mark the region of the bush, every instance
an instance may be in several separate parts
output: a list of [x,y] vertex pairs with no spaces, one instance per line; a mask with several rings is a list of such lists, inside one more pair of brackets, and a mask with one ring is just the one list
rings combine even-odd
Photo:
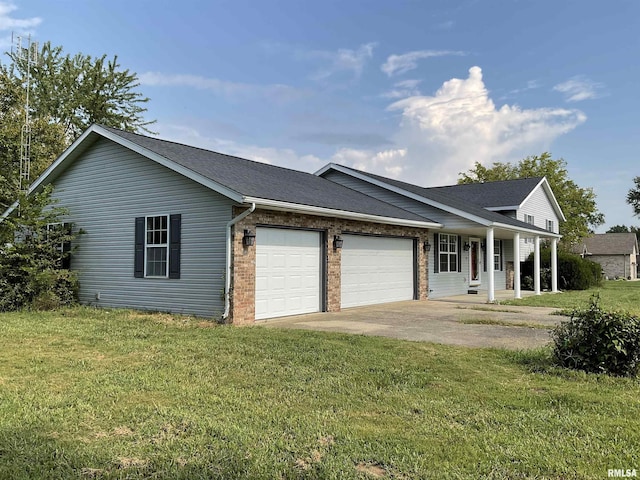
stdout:
[[[592,261],[585,259],[578,255],[563,251],[558,251],[558,287],[564,290],[585,290],[595,286],[599,286],[602,281],[602,270],[600,265]],[[548,248],[542,248],[540,253],[541,273],[541,289],[550,289],[550,278],[551,250]],[[522,264],[521,273],[522,277],[529,276],[533,277],[534,266],[533,253],[531,253],[527,261]]]
[[70,252],[70,242],[74,237],[68,224],[61,223],[61,217],[67,212],[54,206],[50,196],[52,190],[48,188],[42,192],[20,197],[20,209],[13,212],[10,216],[0,223],[0,311],[16,310],[25,307],[40,309],[51,309],[76,303],[79,286],[76,274],[62,267],[68,263]]
[[558,325],[552,332],[552,337],[554,346],[553,352],[556,362],[565,367],[595,373],[604,373],[621,376],[637,376],[640,364],[640,318],[624,312],[606,311],[602,310],[599,305],[599,296],[593,295],[588,308],[574,311],[570,319]]

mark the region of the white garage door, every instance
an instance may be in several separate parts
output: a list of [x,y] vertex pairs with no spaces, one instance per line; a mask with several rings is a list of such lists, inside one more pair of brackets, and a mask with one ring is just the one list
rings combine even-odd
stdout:
[[341,307],[350,307],[383,303],[414,299],[414,263],[413,240],[409,239],[351,235],[343,235],[344,242],[341,254]]
[[282,316],[316,312],[320,310],[321,260],[320,247],[320,233],[316,232],[270,228],[256,228],[256,263],[255,318],[260,319],[272,318]]

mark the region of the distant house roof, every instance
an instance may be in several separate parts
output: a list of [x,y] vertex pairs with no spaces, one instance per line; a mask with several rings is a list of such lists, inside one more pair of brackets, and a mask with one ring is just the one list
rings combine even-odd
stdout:
[[98,125],[93,125],[47,169],[32,186],[32,190],[52,181],[85,150],[101,137],[110,139],[190,178],[240,203],[252,203],[273,208],[306,210],[310,213],[330,215],[343,213],[351,218],[352,214],[371,217],[370,220],[394,219],[403,224],[433,227],[441,226],[431,220],[312,174],[227,155],[203,149]]
[[[535,179],[512,180],[497,182],[487,182],[476,187],[469,185],[457,185],[442,187],[422,187],[412,184],[336,164],[331,164],[318,171],[316,175],[321,175],[329,169],[333,169],[358,176],[362,178],[370,178],[380,184],[385,184],[410,193],[429,201],[435,206],[439,205],[450,208],[454,213],[461,212],[483,220],[488,224],[492,223],[511,226],[530,231],[544,232],[546,236],[559,236],[546,230],[496,212],[483,205],[484,201],[477,200],[483,190],[492,200],[489,204],[499,204],[494,193],[488,194],[497,183],[496,191],[505,193],[509,201],[521,199],[521,201],[514,205],[519,205],[543,179],[539,178]],[[515,193],[526,188],[530,188],[523,192]],[[468,186],[473,188],[458,188]],[[506,206],[511,204],[504,202]]]
[[572,249],[577,253],[589,255],[628,255],[638,253],[638,248],[637,237],[635,233],[607,233],[603,234],[596,234],[590,237],[584,238],[582,242]]

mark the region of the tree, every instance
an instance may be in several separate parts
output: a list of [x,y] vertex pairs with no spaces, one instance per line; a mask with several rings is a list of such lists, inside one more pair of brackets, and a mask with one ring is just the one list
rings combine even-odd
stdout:
[[[96,58],[79,53],[73,56],[64,53],[61,46],[52,47],[49,41],[41,48],[39,60],[36,64],[31,66],[32,84],[32,108],[36,116],[48,116],[55,123],[62,125],[67,139],[70,143],[94,122],[129,131],[150,131],[146,128],[155,121],[145,121],[143,115],[147,109],[143,106],[150,100],[135,89],[139,86],[137,75],[126,69],[122,71],[116,55],[110,61],[105,54]],[[25,78],[27,67],[26,61],[10,54],[18,78]]]
[[[47,41],[41,49],[38,62],[30,67],[31,78],[29,93],[30,97],[31,163],[30,181],[36,178],[93,122],[130,131],[150,131],[146,128],[155,121],[144,121],[145,105],[149,100],[136,90],[139,85],[136,74],[120,68],[116,57],[109,61],[105,55],[95,58],[81,54],[74,55],[64,54],[61,47],[53,47]],[[18,193],[21,144],[21,130],[25,124],[26,60],[10,55],[11,65],[0,65],[0,213],[15,201]]]
[[562,159],[553,159],[550,153],[546,152],[540,155],[527,157],[516,164],[495,162],[488,168],[476,162],[474,168],[466,172],[460,172],[459,184],[496,181],[532,177],[546,177],[567,220],[560,225],[560,232],[563,236],[563,244],[569,247],[593,232],[596,227],[604,223],[604,215],[597,209],[596,196],[592,189],[579,187],[575,182],[569,179],[566,161]]
[[[19,172],[21,148],[21,131],[25,121],[24,103],[25,91],[21,84],[21,80],[11,74],[4,68],[0,68],[0,214],[16,200],[19,187]],[[46,169],[67,146],[63,127],[55,123],[46,115],[41,115],[31,119],[31,180],[35,178]]]
[[629,190],[627,197],[627,201],[632,207],[634,211],[634,215],[639,216],[640,218],[640,176],[636,176],[633,181],[635,183],[635,187]]

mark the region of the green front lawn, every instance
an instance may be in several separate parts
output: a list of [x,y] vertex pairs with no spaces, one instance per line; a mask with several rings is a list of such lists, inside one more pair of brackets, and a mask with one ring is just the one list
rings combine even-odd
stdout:
[[511,300],[500,302],[504,304],[533,306],[556,307],[560,309],[567,309],[582,308],[587,306],[592,295],[599,294],[602,307],[605,309],[624,310],[636,315],[640,315],[640,281],[604,281],[601,287],[594,288],[582,291],[569,291],[556,294],[549,294],[545,293],[539,296],[531,296],[517,300]]
[[357,336],[274,329],[223,327],[184,317],[79,308],[50,313],[0,314],[0,478],[22,479],[55,478],[370,478],[603,479],[612,468],[640,468],[640,381],[560,371],[549,366],[544,351],[521,353],[484,349],[471,349]]

